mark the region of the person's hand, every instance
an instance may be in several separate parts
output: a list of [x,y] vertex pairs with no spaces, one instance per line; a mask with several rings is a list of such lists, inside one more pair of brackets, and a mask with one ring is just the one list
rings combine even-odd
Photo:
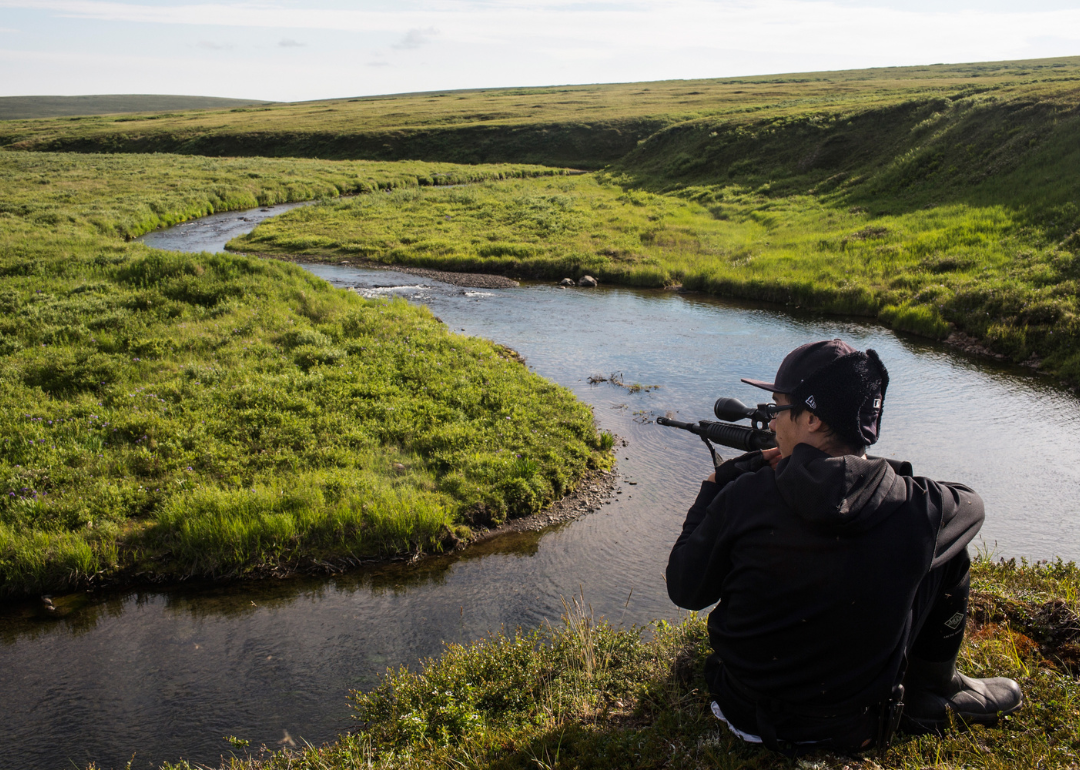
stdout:
[[708,482],[715,483],[716,479],[716,475],[715,472],[711,474],[710,474],[706,480]]
[[781,459],[781,453],[778,447],[763,450],[762,457],[774,470]]

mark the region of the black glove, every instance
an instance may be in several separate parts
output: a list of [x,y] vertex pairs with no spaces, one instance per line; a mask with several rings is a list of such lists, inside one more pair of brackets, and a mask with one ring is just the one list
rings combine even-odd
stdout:
[[756,450],[728,460],[716,467],[715,472],[715,482],[722,487],[729,483],[742,474],[756,472],[768,464],[760,450]]

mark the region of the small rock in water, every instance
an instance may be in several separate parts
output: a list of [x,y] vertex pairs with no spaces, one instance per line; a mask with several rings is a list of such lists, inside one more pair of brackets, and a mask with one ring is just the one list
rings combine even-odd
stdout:
[[597,280],[593,277],[588,275],[584,275],[578,282],[578,286],[587,287],[593,287],[597,286]]
[[568,277],[561,280],[558,285],[563,286],[574,286],[575,284],[574,280]]

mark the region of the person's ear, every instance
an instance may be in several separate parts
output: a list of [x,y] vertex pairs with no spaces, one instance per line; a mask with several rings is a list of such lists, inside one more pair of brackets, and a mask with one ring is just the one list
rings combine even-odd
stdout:
[[807,427],[810,432],[821,432],[824,428],[824,423],[817,415],[807,410],[804,414],[808,415],[807,422]]

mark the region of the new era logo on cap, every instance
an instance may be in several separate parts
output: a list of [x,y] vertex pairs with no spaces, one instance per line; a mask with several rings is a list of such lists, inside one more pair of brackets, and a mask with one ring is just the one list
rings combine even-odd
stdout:
[[812,409],[816,409],[817,405],[813,395],[810,395],[804,402]]

